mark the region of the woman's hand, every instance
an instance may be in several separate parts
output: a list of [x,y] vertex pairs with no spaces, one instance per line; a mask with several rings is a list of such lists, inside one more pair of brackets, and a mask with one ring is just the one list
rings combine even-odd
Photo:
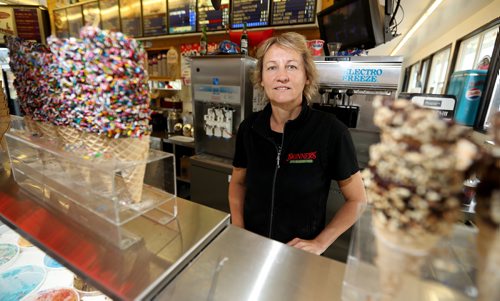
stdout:
[[298,238],[294,238],[293,240],[287,243],[287,245],[318,255],[321,255],[326,249],[328,247],[324,247],[321,243],[316,240],[305,240]]

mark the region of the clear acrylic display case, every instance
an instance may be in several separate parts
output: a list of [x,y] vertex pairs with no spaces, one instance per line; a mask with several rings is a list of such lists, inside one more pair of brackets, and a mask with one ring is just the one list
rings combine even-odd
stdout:
[[[159,223],[167,224],[177,216],[175,160],[174,155],[150,148],[146,160],[138,161],[126,161],[113,159],[109,156],[89,157],[84,150],[73,149],[68,151],[55,141],[36,134],[26,126],[23,118],[12,116],[11,127],[5,136],[14,179],[24,190],[33,195],[45,205],[49,206],[70,217],[76,221],[124,250],[141,239],[127,230],[125,225],[141,215],[154,220]],[[133,174],[145,167],[144,183],[138,185],[124,176]]]
[[419,275],[404,273],[397,277],[398,286],[396,294],[387,299],[383,293],[384,289],[381,284],[380,278],[381,274],[380,270],[375,263],[377,254],[376,243],[372,223],[371,208],[367,208],[356,224],[351,239],[348,258],[343,282],[342,301],[383,301],[387,300],[398,301],[456,300],[463,301],[475,300],[478,292],[475,284],[476,272],[476,250],[475,239],[477,230],[467,226],[456,224],[450,237],[442,239],[439,243],[424,259]]

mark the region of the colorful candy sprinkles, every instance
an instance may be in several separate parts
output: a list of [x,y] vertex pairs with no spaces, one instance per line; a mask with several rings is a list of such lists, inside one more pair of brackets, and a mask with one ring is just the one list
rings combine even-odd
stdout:
[[16,76],[14,84],[24,113],[34,120],[39,121],[51,122],[59,126],[71,126],[85,132],[94,133],[111,138],[140,137],[151,133],[150,119],[148,75],[145,66],[147,53],[137,41],[119,32],[109,32],[95,27],[87,26],[81,29],[80,38],[59,39],[55,37],[48,37],[49,48],[41,44],[27,41],[14,37],[6,37],[7,45],[10,51],[10,66]]

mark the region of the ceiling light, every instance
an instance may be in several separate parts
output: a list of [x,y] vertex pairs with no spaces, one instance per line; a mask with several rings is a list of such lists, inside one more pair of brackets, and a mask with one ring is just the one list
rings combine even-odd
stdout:
[[420,27],[426,20],[436,9],[444,0],[435,0],[432,4],[406,34],[399,43],[390,54],[391,56],[396,54],[407,42],[411,37]]

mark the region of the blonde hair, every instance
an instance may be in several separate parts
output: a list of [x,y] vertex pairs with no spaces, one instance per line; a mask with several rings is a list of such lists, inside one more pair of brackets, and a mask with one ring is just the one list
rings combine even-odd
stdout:
[[295,32],[287,32],[278,36],[272,37],[262,42],[256,52],[256,57],[258,60],[257,65],[253,74],[253,82],[255,87],[265,96],[264,89],[260,84],[262,81],[263,58],[271,46],[275,45],[293,50],[299,53],[303,60],[306,76],[309,81],[305,86],[303,91],[303,95],[309,104],[317,92],[318,88],[318,75],[315,63],[309,50],[304,36]]

